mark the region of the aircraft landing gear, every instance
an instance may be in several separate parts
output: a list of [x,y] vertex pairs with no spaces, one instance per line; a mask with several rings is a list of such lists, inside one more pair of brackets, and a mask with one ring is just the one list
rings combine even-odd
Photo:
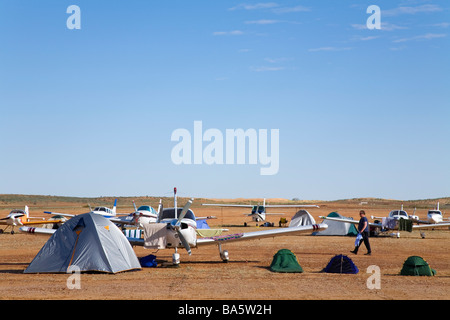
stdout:
[[222,250],[221,244],[220,243],[218,244],[220,256],[223,261],[224,262],[228,262],[229,260],[229,255],[227,250]]
[[175,252],[172,256],[172,260],[173,264],[178,266],[180,263],[180,255],[177,251],[177,248],[175,248]]

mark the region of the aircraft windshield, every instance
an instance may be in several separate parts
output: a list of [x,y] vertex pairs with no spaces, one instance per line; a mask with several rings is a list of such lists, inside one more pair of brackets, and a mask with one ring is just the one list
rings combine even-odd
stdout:
[[[168,209],[163,209],[161,220],[168,219],[175,219],[175,209],[173,208],[166,208]],[[193,211],[189,209],[186,213],[184,219],[190,219],[194,221],[196,220]],[[181,214],[182,208],[177,208],[177,218]]]
[[435,210],[430,210],[429,209],[428,214],[435,214],[442,215],[441,211]]
[[144,205],[142,207],[141,205],[138,209],[138,211],[151,211],[150,206]]
[[265,211],[265,207],[263,206],[253,206],[252,209],[252,214],[259,213],[264,213]]
[[395,211],[391,211],[389,215],[391,217],[395,216],[399,216],[403,217],[408,218],[408,216],[406,212],[402,210],[393,210]]

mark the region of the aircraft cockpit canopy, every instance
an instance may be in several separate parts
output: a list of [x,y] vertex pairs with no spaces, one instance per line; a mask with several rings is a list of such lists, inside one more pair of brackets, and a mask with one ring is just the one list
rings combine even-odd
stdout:
[[397,217],[408,218],[408,216],[406,212],[407,211],[401,210],[394,210],[389,213],[389,217],[395,217],[393,216]]
[[[161,216],[161,220],[168,219],[174,219],[179,217],[181,213],[182,209],[183,208],[177,208],[177,217],[175,217],[175,209],[173,208],[172,208],[163,209],[163,211]],[[184,219],[190,219],[194,221],[196,221],[195,215],[194,215],[193,211],[189,209],[184,217]]]

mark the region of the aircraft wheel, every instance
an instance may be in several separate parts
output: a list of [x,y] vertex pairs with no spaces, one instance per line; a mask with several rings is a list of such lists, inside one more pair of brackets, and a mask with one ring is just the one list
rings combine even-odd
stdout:
[[174,265],[179,265],[180,263],[180,254],[178,253],[174,253],[172,257],[172,261]]
[[225,262],[225,263],[229,261],[229,255],[227,250],[224,250],[224,251],[220,253],[221,259],[222,257],[223,262]]

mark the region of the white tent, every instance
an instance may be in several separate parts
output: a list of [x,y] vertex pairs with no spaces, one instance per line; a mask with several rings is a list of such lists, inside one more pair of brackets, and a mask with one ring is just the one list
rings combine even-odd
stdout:
[[[355,235],[356,237],[357,231],[354,225],[350,223],[344,223],[325,219],[322,223],[328,224],[328,228],[324,230],[318,232],[312,233],[315,235],[350,235],[348,236]],[[330,217],[334,217],[346,219],[350,220],[354,220],[352,218],[348,218],[343,216],[336,212],[332,212],[327,216]]]
[[305,210],[299,210],[293,217],[290,222],[289,225],[289,227],[293,227],[309,225],[316,224],[315,219]]
[[51,237],[45,244],[24,272],[27,273],[66,273],[71,266],[76,266],[81,271],[98,271],[112,273],[141,268],[139,261],[134,252],[129,242],[120,229],[116,226],[108,219],[98,214],[91,213],[87,213],[73,217],[62,225]]

